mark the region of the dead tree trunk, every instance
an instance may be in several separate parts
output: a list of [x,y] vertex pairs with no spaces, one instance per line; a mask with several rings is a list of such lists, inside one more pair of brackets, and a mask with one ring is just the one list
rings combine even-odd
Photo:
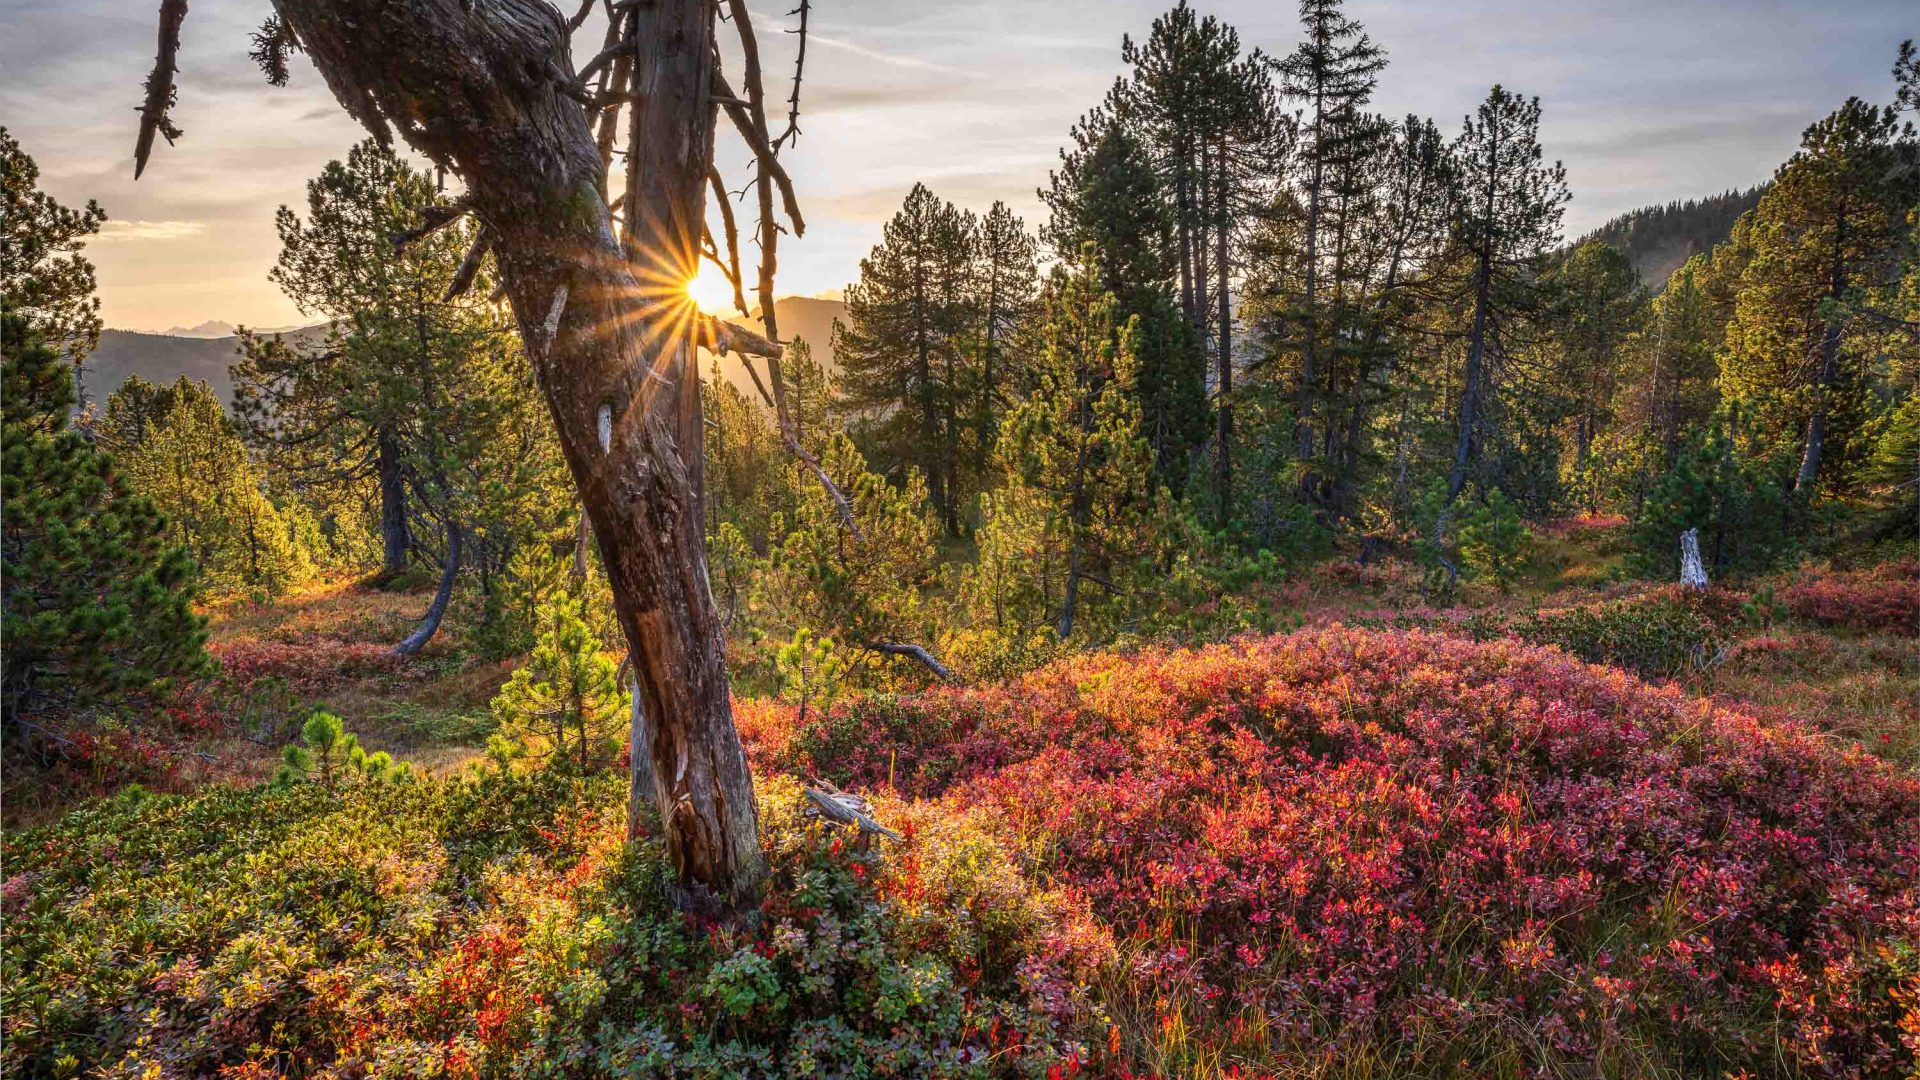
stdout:
[[493,240],[492,250],[602,557],[632,655],[642,711],[649,721],[657,804],[688,907],[741,909],[755,902],[766,873],[748,768],[731,716],[719,624],[708,586],[696,474],[687,466],[700,403],[692,346],[702,324],[683,288],[697,264],[711,140],[713,9],[705,0],[658,0],[640,7],[634,82],[648,168],[637,168],[624,205],[636,237],[631,259],[615,236],[601,185],[601,158],[572,74],[564,19],[543,0],[279,0],[276,4],[342,104],[380,138],[397,127],[412,145],[461,176]]
[[454,585],[462,563],[464,534],[457,523],[449,522],[446,527],[448,548],[440,579],[434,596],[418,628],[391,650],[396,656],[413,657],[421,652],[437,632],[450,602]]

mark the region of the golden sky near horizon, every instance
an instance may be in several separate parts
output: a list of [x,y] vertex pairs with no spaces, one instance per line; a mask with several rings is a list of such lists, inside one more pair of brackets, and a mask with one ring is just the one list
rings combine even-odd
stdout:
[[[1350,0],[1348,7],[1391,56],[1373,107],[1390,114],[1421,112],[1452,133],[1495,81],[1543,99],[1545,151],[1566,161],[1575,197],[1566,225],[1574,235],[1627,208],[1759,183],[1794,147],[1801,129],[1853,93],[1879,101],[1890,96],[1888,73],[1900,37],[1920,35],[1911,0],[1620,0],[1613,2]],[[248,35],[269,9],[264,0],[195,0],[184,28],[177,121],[186,133],[177,146],[158,145],[145,179],[132,182],[133,108],[153,52],[155,4],[138,0],[3,0],[0,4],[0,119],[42,166],[44,186],[71,205],[97,197],[112,219],[87,252],[98,266],[107,325],[154,330],[215,320],[271,327],[308,321],[266,279],[277,250],[272,213],[279,204],[304,205],[304,181],[363,136],[301,58],[288,88],[270,88],[247,59]],[[816,0],[799,146],[787,155],[810,224],[808,235],[782,244],[780,294],[829,295],[849,284],[884,223],[916,180],[971,210],[1003,199],[1036,230],[1043,213],[1036,197],[1072,124],[1121,72],[1121,34],[1141,35],[1167,3],[1141,0],[982,0],[966,5],[915,0]],[[1247,46],[1283,53],[1296,41],[1293,3],[1223,0],[1195,6],[1238,27]],[[779,6],[758,13],[768,72],[786,70]],[[728,142],[717,153],[722,168],[742,166],[746,154]],[[697,286],[703,304],[725,301],[708,279]]]

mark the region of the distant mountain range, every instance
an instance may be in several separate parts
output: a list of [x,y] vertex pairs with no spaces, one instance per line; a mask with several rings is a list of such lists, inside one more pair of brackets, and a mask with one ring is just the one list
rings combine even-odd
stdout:
[[[237,336],[238,328],[235,324],[216,320],[209,320],[196,326],[188,327],[176,326],[156,333],[160,336],[206,339],[216,339]],[[300,324],[280,327],[253,327],[251,331],[261,334],[283,333],[305,328]]]
[[1576,243],[1596,238],[1613,246],[1627,256],[1644,283],[1653,290],[1662,288],[1671,274],[1691,256],[1710,251],[1713,246],[1727,239],[1735,222],[1745,212],[1755,207],[1766,189],[1766,184],[1742,191],[1733,189],[1718,195],[1640,208],[1617,216]]
[[[237,359],[240,341],[232,324],[213,320],[191,327],[174,327],[163,334],[111,329],[102,332],[99,346],[81,367],[82,384],[89,400],[97,405],[134,374],[156,383],[170,383],[182,376],[207,383],[225,404],[231,405],[232,389],[229,366]],[[832,371],[831,328],[834,320],[846,316],[842,301],[790,296],[775,302],[775,314],[779,331],[786,340],[805,339],[817,357]],[[721,360],[722,374],[752,400],[759,400],[737,354]],[[255,333],[281,333],[297,339],[305,335],[319,336],[325,324],[313,326],[260,329]],[[759,331],[758,320],[734,319],[742,325]],[[703,374],[710,361],[702,358]]]
[[[238,358],[240,339],[230,331],[222,336],[177,335],[109,329],[102,331],[99,345],[80,367],[80,380],[90,403],[100,405],[131,376],[138,375],[153,383],[170,383],[182,376],[207,383],[225,404],[231,405],[232,389],[229,367]],[[296,338],[303,334],[319,335],[321,326],[282,331]],[[207,323],[198,329],[222,324]]]

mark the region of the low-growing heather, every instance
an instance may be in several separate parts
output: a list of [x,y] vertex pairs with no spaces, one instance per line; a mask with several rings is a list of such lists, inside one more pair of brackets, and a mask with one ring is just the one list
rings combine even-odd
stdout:
[[1583,603],[1561,608],[1544,609],[1503,620],[1491,620],[1476,628],[1482,635],[1495,630],[1538,644],[1552,644],[1588,662],[1621,666],[1646,677],[1672,677],[1707,667],[1718,660],[1727,638],[1725,627],[1740,606],[1737,595],[1719,589],[1696,593],[1675,584],[1628,598]]
[[5,841],[5,1047],[0,1072],[8,1077],[371,1076],[1043,1076],[1090,1059],[1069,1033],[1100,1028],[1084,990],[1112,945],[1071,899],[1029,888],[1008,855],[960,821],[939,821],[891,851],[867,850],[848,830],[807,820],[792,782],[763,784],[763,815],[775,877],[764,910],[744,925],[702,923],[676,913],[664,900],[669,873],[659,844],[622,845],[618,780],[479,769],[450,781],[365,782],[338,788],[299,782],[178,797],[129,792]]
[[1514,640],[1479,643],[1440,634],[1333,629],[1181,652],[1075,657],[1007,686],[855,701],[796,728],[772,705],[742,711],[763,767],[812,769],[849,784],[892,790],[979,817],[1035,876],[1065,883],[1114,932],[1121,961],[1102,984],[1114,1042],[1137,1067],[1165,1075],[1224,1074],[1234,1068],[1314,1074],[1373,1064],[1377,1072],[1420,1075],[1912,1075],[1920,1033],[1920,782],[1858,751]]
[[1780,597],[1793,617],[1821,625],[1863,631],[1884,631],[1911,636],[1920,635],[1920,561],[1908,559],[1889,562],[1865,571],[1816,573],[1785,587]]
[[[477,767],[455,777],[214,788],[194,797],[126,793],[4,842],[5,1041],[4,1076],[260,1076],[1709,1076],[1910,1077],[1920,1056],[1920,780],[1841,741],[1508,637],[1336,627],[1186,650],[1074,656],[1003,685],[844,699],[823,710],[743,701],[737,715],[755,762],[773,880],[763,909],[737,924],[698,921],[672,911],[660,844],[622,845],[619,778]],[[875,840],[808,818],[793,772],[863,789],[903,841]]]

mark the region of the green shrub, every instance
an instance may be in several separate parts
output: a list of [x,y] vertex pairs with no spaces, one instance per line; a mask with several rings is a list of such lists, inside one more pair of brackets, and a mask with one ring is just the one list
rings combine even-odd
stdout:
[[750,923],[721,924],[685,916],[668,903],[674,872],[658,839],[624,844],[622,781],[609,774],[485,770],[413,783],[216,788],[191,798],[127,792],[34,832],[9,834],[0,850],[7,919],[1,1005],[9,1021],[0,1067],[5,1076],[735,1076],[846,1075],[1041,1076],[1079,1049],[1061,1034],[1077,1001],[1028,989],[1077,983],[1087,972],[1064,970],[1055,899],[1029,889],[1007,855],[958,819],[886,850],[870,850],[845,829],[805,818],[806,801],[792,782],[763,783],[760,794],[773,878],[766,903]]
[[282,764],[276,780],[283,785],[313,779],[329,790],[347,778],[376,782],[410,778],[410,768],[406,763],[394,761],[386,751],[367,752],[354,734],[346,731],[341,717],[319,709],[303,724],[299,741],[283,747]]
[[1706,611],[1706,604],[1676,588],[1645,597],[1533,612],[1505,623],[1504,630],[1531,642],[1554,645],[1589,662],[1622,666],[1649,677],[1666,677],[1705,667],[1717,656],[1725,635]]
[[1657,480],[1633,521],[1635,570],[1655,580],[1676,581],[1680,570],[1679,536],[1690,528],[1699,530],[1700,553],[1706,568],[1714,578],[1762,572],[1777,564],[1789,549],[1790,516],[1794,508],[1785,493],[1786,466],[1775,460],[1744,458],[1737,453],[1732,432],[1738,427],[1738,413],[1730,413],[1706,438],[1678,453],[1672,467]]
[[1518,578],[1533,546],[1533,537],[1520,515],[1518,507],[1497,487],[1488,491],[1484,500],[1469,507],[1460,517],[1459,544],[1465,569],[1471,576],[1492,581],[1502,593],[1507,592]]

